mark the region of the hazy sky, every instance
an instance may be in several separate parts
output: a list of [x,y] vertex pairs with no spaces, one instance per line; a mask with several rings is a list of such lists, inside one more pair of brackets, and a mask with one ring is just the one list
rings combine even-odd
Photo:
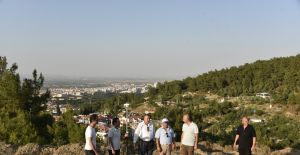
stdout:
[[103,77],[182,78],[186,76],[193,76],[214,69],[218,69],[235,65],[239,65],[259,59],[268,59],[273,57],[295,55],[300,52],[300,1],[294,0],[200,0],[124,0],[118,1],[112,0],[0,0],[0,55],[7,57],[10,63],[18,62],[20,74],[30,74],[34,68],[48,76],[95,77]]

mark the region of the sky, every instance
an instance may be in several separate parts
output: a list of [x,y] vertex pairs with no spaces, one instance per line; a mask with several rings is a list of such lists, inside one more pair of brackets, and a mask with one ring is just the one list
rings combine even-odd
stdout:
[[19,66],[20,75],[30,75],[33,69],[36,69],[47,77],[102,77],[125,78],[154,78],[179,79],[189,76],[194,76],[211,70],[240,65],[258,60],[276,57],[296,55],[300,53],[300,0],[294,0],[205,0],[150,0],[146,1],[134,0],[119,1],[115,0],[42,0],[0,0],[0,56],[6,56],[10,64],[16,62]]

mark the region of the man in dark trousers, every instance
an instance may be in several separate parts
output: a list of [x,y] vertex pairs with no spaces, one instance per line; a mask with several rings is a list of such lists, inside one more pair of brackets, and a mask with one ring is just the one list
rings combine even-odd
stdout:
[[249,120],[247,117],[243,117],[242,120],[242,125],[237,128],[235,140],[233,145],[235,149],[238,141],[238,151],[240,155],[251,155],[255,148],[256,142],[256,133],[254,127],[249,124]]
[[152,155],[155,148],[154,140],[155,138],[155,129],[154,125],[150,120],[150,115],[146,114],[145,116],[144,114],[144,121],[138,124],[134,134],[134,145],[135,147],[137,142],[138,143],[139,155]]

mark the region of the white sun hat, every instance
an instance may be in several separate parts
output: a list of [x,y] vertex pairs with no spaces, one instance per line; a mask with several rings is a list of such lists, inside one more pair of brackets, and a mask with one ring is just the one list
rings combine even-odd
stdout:
[[166,118],[163,118],[161,122],[164,123],[168,123],[170,121]]

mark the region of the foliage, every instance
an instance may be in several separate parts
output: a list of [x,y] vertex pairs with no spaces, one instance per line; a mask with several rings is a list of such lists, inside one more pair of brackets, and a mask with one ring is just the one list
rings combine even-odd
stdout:
[[61,145],[71,143],[83,143],[84,140],[84,136],[85,126],[77,124],[73,118],[74,114],[72,110],[68,111],[62,115],[62,118],[53,124],[53,127],[49,127],[53,136],[53,144],[58,145],[58,146]]
[[299,148],[300,148],[300,133],[299,135],[300,129],[300,124],[299,122],[289,118],[287,118],[281,115],[276,115],[273,117],[267,122],[263,124],[259,124],[255,125],[257,131],[258,139],[259,142],[268,146],[269,146],[274,149],[281,149],[286,147]]
[[159,84],[157,88],[151,88],[149,93],[150,97],[157,95],[162,95],[167,98],[171,98],[176,95],[187,91],[192,92],[198,91],[215,93],[224,96],[254,95],[255,93],[268,92],[272,94],[277,102],[287,103],[288,99],[293,97],[294,91],[298,90],[300,86],[300,54],[296,56],[276,58],[269,60],[264,61],[260,60],[255,62],[251,64],[246,64],[238,67],[234,67],[217,70],[208,72],[193,78],[189,77],[181,81],[177,80],[163,83],[164,84]]
[[19,144],[24,144],[32,142],[34,142],[37,138],[38,137],[37,132],[34,128],[33,123],[32,125],[28,118],[28,114],[18,110],[14,112],[16,113],[12,115],[11,115],[7,112],[1,110],[0,115],[0,123],[0,140],[4,140],[8,143]]
[[40,91],[43,86],[44,78],[42,74],[38,75],[36,70],[34,70],[32,79],[26,78],[21,82],[19,75],[16,71],[18,67],[15,63],[11,67],[7,67],[7,61],[5,57],[0,57],[0,139],[8,143],[17,144],[24,144],[32,142],[43,144],[49,144],[53,143],[59,145],[69,143],[77,143],[83,141],[84,131],[84,127],[77,125],[74,121],[72,112],[64,113],[62,120],[54,123],[53,116],[46,112],[46,104],[50,96],[50,92],[46,90],[46,93],[41,94]]
[[15,63],[10,67],[7,66],[7,61],[5,57],[0,57],[0,103],[1,127],[0,131],[1,139],[9,143],[20,144],[24,144],[30,142],[49,143],[49,134],[47,130],[47,126],[52,124],[53,120],[50,116],[44,113],[46,103],[50,94],[48,90],[45,94],[40,94],[40,91],[43,85],[44,79],[43,75],[41,73],[38,77],[36,69],[33,72],[33,78],[31,79],[26,78],[21,82],[19,74],[16,72],[18,67]]

